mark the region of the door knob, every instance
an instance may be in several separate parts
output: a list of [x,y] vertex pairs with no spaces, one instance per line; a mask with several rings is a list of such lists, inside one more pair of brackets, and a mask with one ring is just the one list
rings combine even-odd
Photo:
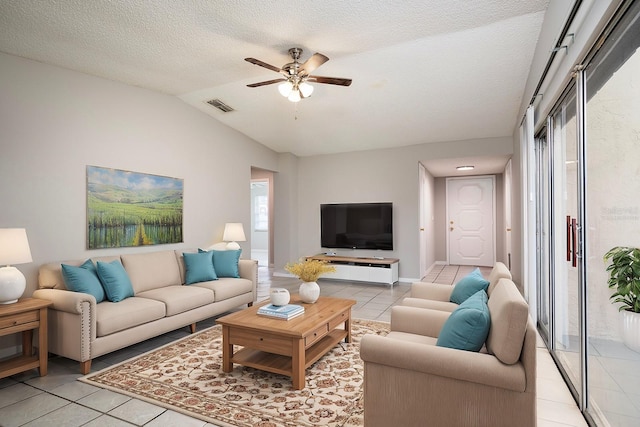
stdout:
[[454,229],[454,227],[450,227],[450,231],[453,231]]

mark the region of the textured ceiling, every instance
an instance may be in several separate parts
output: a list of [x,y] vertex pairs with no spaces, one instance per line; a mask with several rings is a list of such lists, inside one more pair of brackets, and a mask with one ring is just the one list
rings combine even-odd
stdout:
[[[548,0],[496,0],[308,1],[86,0],[1,0],[0,5],[0,51],[173,95],[278,152],[291,152],[300,156],[412,145],[422,143],[511,136]],[[294,105],[278,94],[277,85],[249,88],[245,84],[278,78],[278,74],[243,61],[244,57],[253,57],[279,67],[290,61],[286,51],[291,47],[303,47],[302,61],[317,51],[331,58],[313,74],[354,79],[350,87],[315,84],[314,95]],[[236,110],[225,114],[205,103],[217,97]]]

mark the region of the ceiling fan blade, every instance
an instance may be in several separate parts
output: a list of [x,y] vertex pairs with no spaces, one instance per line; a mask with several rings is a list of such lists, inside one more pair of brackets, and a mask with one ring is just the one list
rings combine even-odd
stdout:
[[266,81],[250,84],[246,85],[249,87],[256,87],[273,84],[276,83],[286,81],[286,79],[284,78],[281,78],[277,79]]
[[320,66],[330,59],[326,56],[319,53],[315,53],[311,57],[300,66],[300,70],[299,74],[304,75],[308,75]]
[[283,70],[279,68],[254,58],[245,58],[245,61],[252,63],[252,64],[260,66],[279,73],[284,73],[284,71]]
[[352,79],[342,78],[329,77],[319,76],[309,76],[307,81],[325,84],[329,84],[346,86],[350,86],[352,82]]

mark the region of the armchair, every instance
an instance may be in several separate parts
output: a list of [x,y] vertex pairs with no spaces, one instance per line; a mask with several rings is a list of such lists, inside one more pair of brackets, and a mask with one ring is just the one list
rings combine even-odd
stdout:
[[440,426],[509,426],[534,427],[536,423],[536,332],[528,313],[527,305],[514,284],[507,278],[498,282],[488,303],[491,320],[491,326],[485,346],[479,353],[436,346],[438,335],[450,312],[398,305],[392,309],[391,331],[386,337],[367,335],[362,338],[360,355],[364,363],[364,423],[366,427],[383,427],[396,425],[405,427]]

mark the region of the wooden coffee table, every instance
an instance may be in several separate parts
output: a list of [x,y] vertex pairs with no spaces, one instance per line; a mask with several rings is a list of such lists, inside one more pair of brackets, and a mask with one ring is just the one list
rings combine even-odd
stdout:
[[[305,314],[289,320],[284,320],[258,315],[257,311],[260,306],[270,303],[268,301],[228,315],[216,320],[222,325],[223,339],[223,372],[231,372],[235,363],[274,373],[286,375],[292,377],[293,388],[298,390],[305,387],[305,370],[341,341],[351,342],[351,307],[357,303],[353,300],[328,297],[321,297],[313,304],[302,303],[297,295],[293,295],[290,303],[304,306]],[[234,353],[234,344],[244,348]],[[336,328],[344,323],[344,329]]]

